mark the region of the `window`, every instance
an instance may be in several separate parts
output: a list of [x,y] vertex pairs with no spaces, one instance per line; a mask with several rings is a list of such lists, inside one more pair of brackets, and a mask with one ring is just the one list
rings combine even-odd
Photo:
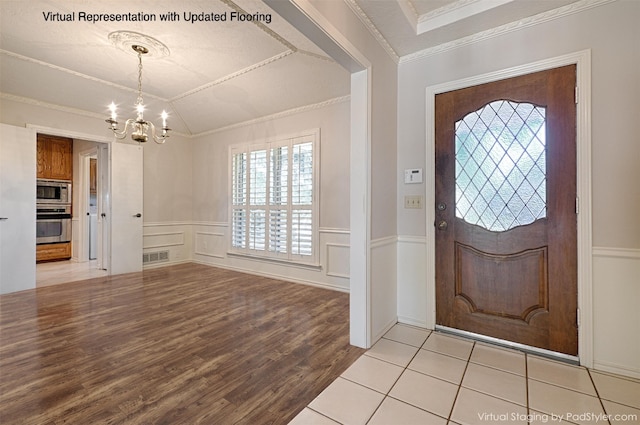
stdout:
[[317,141],[319,137],[319,130],[314,130],[297,137],[285,138],[263,144],[235,146],[230,149],[231,175],[231,242],[231,253],[237,253],[307,263],[316,263],[317,220],[318,209],[316,172],[318,168],[317,157]]

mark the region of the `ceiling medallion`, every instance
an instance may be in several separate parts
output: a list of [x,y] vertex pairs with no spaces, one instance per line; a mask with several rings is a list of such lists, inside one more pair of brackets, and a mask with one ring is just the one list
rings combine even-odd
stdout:
[[111,117],[105,120],[110,126],[110,128],[117,139],[124,139],[131,129],[131,138],[135,141],[141,143],[149,141],[149,131],[151,137],[156,143],[160,144],[164,143],[169,136],[168,133],[170,130],[167,124],[168,114],[163,110],[161,115],[162,121],[161,135],[157,136],[155,125],[151,122],[145,120],[143,116],[145,108],[143,100],[142,89],[142,73],[143,69],[142,60],[142,56],[147,56],[164,57],[169,55],[169,50],[164,44],[153,38],[139,33],[123,31],[109,33],[109,39],[119,48],[125,51],[137,55],[138,59],[138,94],[135,106],[137,113],[136,118],[127,119],[122,130],[118,129],[116,106],[113,101],[109,106]]
[[161,58],[170,56],[170,50],[165,44],[154,38],[141,33],[123,30],[111,32],[108,36],[109,40],[119,49],[127,53],[137,54],[137,51],[132,46],[144,46],[148,51],[144,56],[151,57]]

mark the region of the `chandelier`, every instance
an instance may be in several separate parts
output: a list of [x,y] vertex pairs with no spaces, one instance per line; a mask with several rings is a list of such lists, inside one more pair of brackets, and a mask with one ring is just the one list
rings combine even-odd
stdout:
[[[137,91],[138,93],[135,107],[137,114],[136,118],[127,119],[122,129],[118,129],[116,106],[114,102],[109,105],[110,113],[110,118],[105,120],[110,126],[110,128],[117,139],[123,139],[130,133],[133,140],[140,143],[144,143],[151,139],[159,144],[163,144],[169,136],[170,129],[167,125],[168,114],[164,109],[161,115],[162,121],[161,134],[157,134],[156,127],[153,123],[144,119],[144,115],[145,109],[142,92],[142,73],[143,69],[142,60],[142,56],[149,54],[149,48],[141,44],[127,44],[137,54],[138,60],[138,82]],[[122,31],[110,34],[110,38],[119,40],[121,44],[123,34],[127,35],[127,40],[131,41],[130,34],[134,34],[137,36],[144,36],[136,33]]]

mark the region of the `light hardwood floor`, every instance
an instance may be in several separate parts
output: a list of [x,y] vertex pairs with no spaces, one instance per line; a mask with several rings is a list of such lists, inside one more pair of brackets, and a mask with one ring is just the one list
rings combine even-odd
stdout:
[[97,268],[97,260],[82,262],[78,262],[71,260],[60,261],[40,263],[36,265],[36,287],[41,287],[54,285],[99,277],[107,276],[107,270],[102,270]]
[[349,345],[349,317],[348,294],[311,287],[195,264],[183,264],[126,275],[103,277],[4,295],[0,299],[0,424],[286,424],[365,351]]

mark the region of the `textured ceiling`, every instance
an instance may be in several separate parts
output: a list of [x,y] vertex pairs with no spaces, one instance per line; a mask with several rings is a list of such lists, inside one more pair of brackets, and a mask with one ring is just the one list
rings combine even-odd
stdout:
[[[126,108],[132,108],[136,98],[137,78],[137,57],[117,48],[108,39],[109,33],[119,30],[136,31],[156,38],[169,48],[170,56],[162,58],[143,58],[143,91],[149,119],[164,108],[170,113],[170,126],[179,133],[190,135],[209,131],[349,94],[349,74],[300,33],[261,2],[248,0],[224,1],[119,1],[109,2],[87,1],[0,1],[0,54],[0,91],[4,94],[35,100],[56,106],[107,116],[110,101],[119,105],[119,116],[130,116]],[[158,17],[157,22],[87,22],[79,18],[82,11],[88,14],[143,12]],[[243,10],[250,14],[271,14],[271,24],[230,21],[231,12]],[[185,17],[202,13],[227,15],[227,22],[185,22]],[[74,13],[72,22],[44,20],[47,12],[63,14]],[[179,21],[159,22],[159,16],[170,11],[178,12]]]
[[[53,108],[63,108],[94,116],[107,117],[109,104],[113,101],[119,105],[119,117],[132,116],[137,86],[137,59],[135,54],[118,49],[107,38],[111,32],[121,30],[139,32],[158,39],[170,49],[170,56],[144,58],[143,90],[148,120],[165,108],[170,114],[169,123],[173,130],[185,135],[198,135],[298,108],[349,95],[350,74],[286,21],[259,0],[190,0],[182,1],[150,0],[129,1],[53,0],[0,0],[0,95],[14,99],[39,102]],[[395,60],[402,57],[568,4],[577,0],[316,0],[321,1],[345,1],[365,22]],[[135,14],[140,12],[157,17],[156,22],[89,22],[79,14]],[[230,21],[231,12],[271,15],[271,23]],[[226,21],[186,22],[187,17],[225,15]],[[44,18],[49,12],[59,17],[72,13],[72,22]],[[160,22],[160,15],[176,12],[172,22]]]
[[511,23],[515,22],[577,2],[579,0],[344,0],[353,4],[367,18],[398,57],[402,57],[458,40]]

